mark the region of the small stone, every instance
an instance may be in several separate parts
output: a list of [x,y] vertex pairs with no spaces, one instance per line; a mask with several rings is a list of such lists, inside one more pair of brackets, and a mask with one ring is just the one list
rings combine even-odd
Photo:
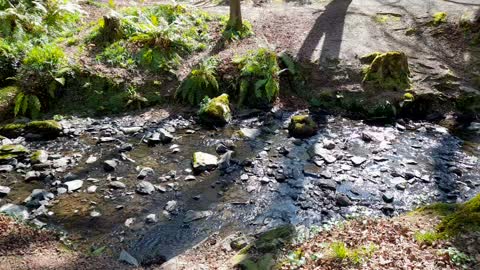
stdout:
[[173,200],[169,201],[168,201],[164,209],[169,212],[172,212],[176,210],[177,208],[177,201]]
[[142,127],[123,127],[119,129],[125,134],[130,135],[128,134],[133,134],[141,131],[142,129]]
[[138,179],[144,179],[148,176],[153,176],[155,173],[153,169],[149,167],[143,167],[140,171],[138,175],[137,176]]
[[111,159],[113,160],[108,160],[104,161],[104,167],[105,171],[110,172],[110,171],[114,171],[119,164],[119,161],[117,160]]
[[123,250],[121,252],[118,260],[124,262],[125,262],[136,267],[138,267],[140,265],[137,259],[128,253],[127,251]]
[[95,211],[91,211],[90,213],[90,216],[93,218],[100,217],[101,215],[101,213],[100,212],[93,210]]
[[137,184],[136,188],[136,192],[140,194],[148,195],[153,193],[155,190],[155,188],[152,183],[151,183],[147,181],[141,181]]
[[67,189],[63,187],[59,187],[58,189],[57,187],[57,194],[59,195],[67,193],[68,190]]
[[260,129],[250,128],[241,128],[240,131],[240,135],[245,138],[248,139],[252,140],[259,136],[261,134],[261,130]]
[[349,197],[344,194],[337,194],[335,199],[336,201],[336,205],[341,207],[345,207],[353,205],[353,203]]
[[3,196],[5,196],[9,194],[11,190],[10,187],[4,186],[0,186],[0,197]]
[[41,176],[40,172],[34,171],[28,171],[25,176],[25,178],[24,178],[26,182],[27,182],[35,180],[39,180],[40,178],[40,174]]
[[248,181],[249,177],[248,174],[242,174],[240,177],[241,181]]
[[394,195],[392,193],[388,192],[384,193],[382,196],[382,200],[383,198],[384,202],[388,203],[392,203],[394,200]]
[[160,140],[163,144],[167,144],[171,142],[174,138],[174,137],[170,132],[165,129],[161,128],[160,130],[159,128]]
[[17,218],[21,220],[25,220],[29,218],[29,216],[28,209],[24,206],[8,203],[0,207],[0,213],[3,213],[13,217]]
[[195,181],[196,179],[196,177],[192,175],[189,175],[185,177],[185,181]]
[[157,222],[157,218],[155,214],[151,214],[147,215],[145,219],[146,223],[155,223]]
[[117,140],[113,137],[101,137],[97,143],[108,143],[116,141]]
[[63,183],[67,188],[68,192],[72,192],[77,190],[81,188],[83,185],[83,181],[81,180],[72,180],[74,181],[70,181]]
[[328,139],[324,139],[322,143],[323,143],[323,147],[326,149],[331,150],[335,148],[335,142],[332,140]]
[[117,181],[113,181],[109,183],[109,187],[116,189],[125,189],[126,187],[126,186],[123,182]]
[[120,146],[118,150],[120,152],[128,152],[133,150],[133,145],[129,143],[125,143],[121,145]]
[[194,171],[199,172],[205,171],[207,170],[211,170],[215,169],[218,165],[218,158],[215,156],[207,153],[199,152],[195,152],[193,155],[193,167]]
[[97,189],[97,186],[93,185],[89,186],[87,189],[87,193],[95,193]]
[[11,165],[0,165],[0,172],[3,173],[7,173],[13,171],[14,167]]
[[359,166],[365,162],[366,160],[367,159],[362,157],[356,156],[355,156],[351,158],[351,160],[354,166]]
[[86,161],[86,164],[91,164],[97,161],[97,157],[93,156],[89,156]]
[[185,215],[184,222],[187,223],[197,220],[202,219],[208,217],[212,215],[212,212],[210,211],[198,211],[188,210]]

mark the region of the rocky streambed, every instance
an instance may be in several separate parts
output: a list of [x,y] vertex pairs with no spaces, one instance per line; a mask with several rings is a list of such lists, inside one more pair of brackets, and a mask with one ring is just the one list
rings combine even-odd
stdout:
[[196,119],[175,114],[149,118],[143,115],[96,119],[78,118],[60,121],[63,136],[47,141],[27,141],[21,136],[2,140],[3,154],[0,179],[1,211],[31,221],[38,226],[54,227],[67,233],[73,247],[97,249],[107,246],[125,262],[146,264],[166,261],[194,246],[213,233],[235,231],[254,233],[265,231],[285,224],[302,225],[319,225],[357,216],[375,216],[394,215],[431,202],[462,202],[480,192],[480,173],[478,162],[480,124],[473,123],[457,137],[446,129],[430,123],[401,121],[391,125],[371,125],[334,116],[318,114],[313,117],[319,128],[317,134],[304,140],[288,137],[287,127],[294,112],[276,110],[271,112],[252,111],[236,117],[230,125],[222,129],[207,129],[196,123]]

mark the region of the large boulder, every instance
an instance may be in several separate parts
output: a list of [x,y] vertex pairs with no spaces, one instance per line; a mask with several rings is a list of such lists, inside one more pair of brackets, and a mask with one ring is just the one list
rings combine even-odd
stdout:
[[196,173],[209,170],[214,170],[218,165],[218,158],[214,155],[209,154],[207,153],[199,152],[195,152],[193,155],[193,168]]
[[289,125],[288,128],[290,136],[296,137],[299,138],[304,138],[312,136],[316,133],[318,128],[317,125],[313,119],[308,115],[297,115],[292,117]]
[[27,139],[53,139],[57,137],[61,134],[62,130],[62,126],[58,122],[54,120],[43,120],[41,121],[34,121],[27,123],[13,123],[5,125],[0,127],[0,135],[2,135],[10,138],[19,136],[25,133]]
[[399,90],[401,91],[410,88],[410,73],[407,56],[402,52],[393,51],[385,53],[375,53],[362,57],[363,60],[371,60],[369,67],[365,69],[365,72],[363,80],[363,84],[374,89],[391,90]]
[[229,97],[226,93],[212,99],[205,97],[200,106],[201,106],[198,114],[203,123],[214,126],[222,126],[226,124],[232,119],[231,112],[229,105]]

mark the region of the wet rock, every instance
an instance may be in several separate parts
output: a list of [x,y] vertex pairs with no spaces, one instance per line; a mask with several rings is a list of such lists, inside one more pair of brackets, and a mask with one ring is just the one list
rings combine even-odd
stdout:
[[139,267],[140,265],[137,259],[128,253],[127,251],[123,250],[122,250],[119,256],[119,261],[127,263],[134,266]]
[[28,149],[21,145],[4,145],[0,146],[0,163],[6,163],[11,161],[16,158],[23,158],[29,152]]
[[68,190],[67,189],[63,187],[59,187],[58,189],[57,187],[57,194],[59,195],[67,193]]
[[359,166],[365,162],[366,160],[367,159],[362,157],[356,156],[355,156],[351,158],[351,161],[354,166]]
[[30,158],[32,164],[41,164],[47,162],[48,158],[48,153],[44,150],[38,150],[32,153]]
[[231,158],[233,151],[227,151],[226,153],[221,156],[219,161],[218,162],[218,168],[221,170],[226,170],[230,167],[231,163]]
[[24,178],[26,182],[37,180],[40,180],[41,173],[37,171],[28,171],[25,176],[25,178]]
[[210,170],[214,170],[218,165],[218,158],[215,156],[207,153],[199,152],[195,152],[193,155],[193,168],[195,172],[200,172]]
[[407,188],[407,184],[406,182],[404,183],[400,183],[395,185],[395,188],[399,190],[403,190],[402,191],[406,189]]
[[365,131],[361,133],[361,139],[365,142],[372,142],[374,140],[375,136],[373,133],[366,131]]
[[76,174],[72,173],[68,173],[63,177],[63,181],[70,181],[75,180],[80,178],[80,176]]
[[248,174],[242,174],[240,177],[241,181],[248,181],[249,177]]
[[173,200],[167,202],[165,207],[164,209],[169,212],[173,212],[177,210],[177,205],[178,205],[177,201]]
[[0,165],[0,172],[3,173],[7,173],[13,171],[14,167],[11,165]]
[[223,154],[227,152],[229,150],[227,146],[222,143],[218,144],[216,148],[216,152],[219,154]]
[[155,132],[151,134],[150,135],[149,137],[148,135],[146,140],[148,145],[153,145],[151,146],[161,143],[160,134],[161,133]]
[[113,137],[100,137],[97,143],[107,143],[114,142],[117,140]]
[[0,186],[0,197],[3,197],[9,194],[11,190],[11,188],[6,186]]
[[229,97],[226,93],[212,99],[206,97],[200,105],[200,109],[198,113],[201,121],[205,124],[212,126],[221,126],[226,124],[230,122],[232,117],[230,108],[229,103]]
[[210,211],[198,211],[188,210],[186,213],[183,221],[186,223],[201,219],[208,217],[212,215],[212,212]]
[[329,150],[333,150],[335,147],[336,146],[334,141],[329,139],[324,139],[322,142],[324,148]]
[[111,159],[113,160],[108,160],[104,161],[103,166],[105,171],[110,172],[110,171],[114,171],[119,164],[119,161],[115,159]]
[[261,134],[261,130],[260,129],[252,128],[241,128],[239,132],[240,136],[247,139],[253,140]]
[[155,190],[155,188],[152,183],[148,182],[149,181],[145,181],[141,180],[136,186],[136,192],[140,194],[148,195],[153,193]]
[[28,210],[25,206],[17,205],[9,203],[0,207],[0,213],[3,213],[10,216],[17,218],[21,220],[25,220],[29,218],[30,214],[29,216]]
[[394,201],[394,197],[393,193],[387,192],[382,195],[382,200],[383,198],[384,202],[388,203],[392,203]]
[[394,177],[394,178],[390,180],[391,184],[395,186],[401,184],[406,184],[407,181],[402,177]]
[[155,173],[153,169],[149,167],[143,167],[140,171],[138,175],[137,174],[137,179],[144,179],[148,176],[153,176]]
[[290,123],[288,127],[288,129],[290,136],[298,138],[305,138],[310,137],[316,134],[318,128],[317,125],[313,119],[308,115],[297,115],[292,117]]
[[118,189],[125,189],[126,187],[126,186],[123,182],[117,181],[112,181],[109,183],[109,187],[111,188]]
[[170,132],[165,129],[162,128],[158,130],[158,131],[160,135],[160,142],[164,144],[167,144],[171,142],[174,138],[174,137]]
[[336,204],[338,206],[343,207],[347,207],[353,205],[353,203],[349,197],[347,195],[343,194],[337,194],[335,198]]
[[145,221],[147,223],[151,223],[149,224],[156,223],[158,221],[157,216],[154,214],[150,214],[146,216]]
[[230,247],[234,250],[240,250],[247,246],[249,243],[248,239],[244,236],[241,236],[234,239],[230,242]]
[[81,188],[83,185],[83,180],[72,180],[74,181],[70,181],[63,183],[67,188],[68,192],[72,192],[77,190]]

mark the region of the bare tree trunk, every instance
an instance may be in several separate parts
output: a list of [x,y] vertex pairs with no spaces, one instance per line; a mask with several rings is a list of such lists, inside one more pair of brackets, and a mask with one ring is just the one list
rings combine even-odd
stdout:
[[242,22],[241,9],[240,0],[230,0],[230,11],[229,26],[238,31],[242,29]]

